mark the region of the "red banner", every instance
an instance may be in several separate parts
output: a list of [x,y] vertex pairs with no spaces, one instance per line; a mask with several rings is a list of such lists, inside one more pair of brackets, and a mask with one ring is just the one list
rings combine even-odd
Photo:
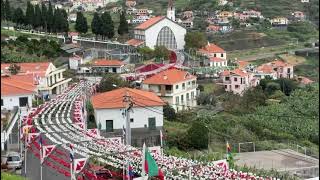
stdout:
[[80,172],[81,172],[85,165],[87,160],[87,158],[82,158],[78,159],[75,159],[74,162],[74,173],[76,174]]
[[54,150],[56,146],[57,145],[45,145],[47,146],[42,146],[42,150],[43,154],[41,158],[41,163],[43,163],[44,159],[50,155]]

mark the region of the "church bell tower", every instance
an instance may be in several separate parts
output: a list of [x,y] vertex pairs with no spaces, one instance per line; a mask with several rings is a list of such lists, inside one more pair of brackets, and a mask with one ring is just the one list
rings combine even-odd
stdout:
[[175,6],[174,8],[173,0],[169,0],[168,4],[167,13],[167,18],[172,19],[170,20],[175,21]]

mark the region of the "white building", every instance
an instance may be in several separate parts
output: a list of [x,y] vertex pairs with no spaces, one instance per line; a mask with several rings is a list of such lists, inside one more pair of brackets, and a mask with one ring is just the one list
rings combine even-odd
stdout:
[[154,17],[137,26],[134,30],[134,39],[141,41],[144,41],[144,45],[152,49],[156,46],[161,46],[161,45],[165,46],[169,49],[174,50],[179,50],[184,49],[185,42],[184,38],[186,33],[186,29],[173,21],[175,20],[174,11],[175,11],[173,6],[169,7],[168,6],[167,17],[161,16]]
[[309,3],[309,0],[301,0],[302,3]]
[[215,67],[227,66],[227,58],[226,51],[220,47],[214,44],[210,43],[209,42],[206,46],[200,49],[199,49],[197,53],[201,54],[208,57],[210,61],[209,60],[209,65]]
[[173,0],[169,0],[167,11],[167,18],[173,21],[175,21],[175,8],[173,4]]
[[285,26],[288,25],[288,19],[285,17],[277,17],[273,18],[270,20],[271,24],[275,26],[280,25],[280,26],[283,25]]
[[83,65],[83,58],[77,55],[73,55],[75,56],[69,57],[69,68],[74,70],[78,70],[79,67],[82,63]]
[[1,110],[13,110],[14,106],[23,107],[32,107],[32,101],[34,98],[35,94],[37,94],[37,89],[36,84],[32,75],[30,74],[28,75],[2,75],[1,78]]
[[94,110],[95,120],[98,126],[101,125],[101,134],[106,137],[121,136],[123,129],[126,125],[126,118],[123,114],[127,104],[123,102],[123,98],[125,95],[129,96],[133,103],[132,111],[130,111],[130,124],[132,135],[132,145],[137,146],[142,146],[144,140],[146,140],[146,144],[148,144],[152,146],[160,144],[159,140],[159,133],[163,126],[163,107],[165,104],[156,94],[151,92],[128,88],[122,88],[95,95],[91,99]]
[[161,72],[146,79],[142,83],[142,89],[152,91],[154,92],[165,101],[167,102],[177,111],[194,107],[198,104],[196,103],[197,89],[197,84],[196,80],[198,79],[194,76],[185,71],[180,70],[176,69],[170,69]]
[[124,71],[124,65],[125,65],[122,61],[118,60],[113,60],[101,59],[97,59],[92,62],[90,66],[91,66],[91,71],[94,72],[112,73],[123,73]]
[[[63,92],[68,86],[68,82],[71,81],[71,77],[67,79],[63,77],[63,72],[67,69],[61,68],[57,68],[50,62],[40,62],[36,63],[16,63],[20,68],[18,75],[32,75],[34,81],[30,82],[31,83],[36,83],[37,90],[40,96],[45,96],[55,94],[59,94]],[[9,70],[8,69],[10,65],[11,64],[1,64],[1,74],[10,74]]]

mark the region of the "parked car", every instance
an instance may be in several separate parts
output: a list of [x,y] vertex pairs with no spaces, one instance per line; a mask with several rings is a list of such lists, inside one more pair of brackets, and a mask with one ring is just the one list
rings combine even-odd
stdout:
[[6,166],[7,164],[8,169],[21,169],[22,165],[22,162],[20,154],[17,152],[9,152],[7,155]]

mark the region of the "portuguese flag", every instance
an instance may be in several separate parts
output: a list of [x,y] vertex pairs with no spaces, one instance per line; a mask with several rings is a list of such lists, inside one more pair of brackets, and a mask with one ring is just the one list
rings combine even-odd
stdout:
[[144,154],[142,162],[143,166],[142,165],[143,169],[142,174],[144,177],[145,173],[147,173],[149,177],[157,176],[160,180],[164,179],[164,176],[162,172],[158,167],[158,166],[149,151],[148,148],[147,149],[144,143],[143,148],[143,154]]

